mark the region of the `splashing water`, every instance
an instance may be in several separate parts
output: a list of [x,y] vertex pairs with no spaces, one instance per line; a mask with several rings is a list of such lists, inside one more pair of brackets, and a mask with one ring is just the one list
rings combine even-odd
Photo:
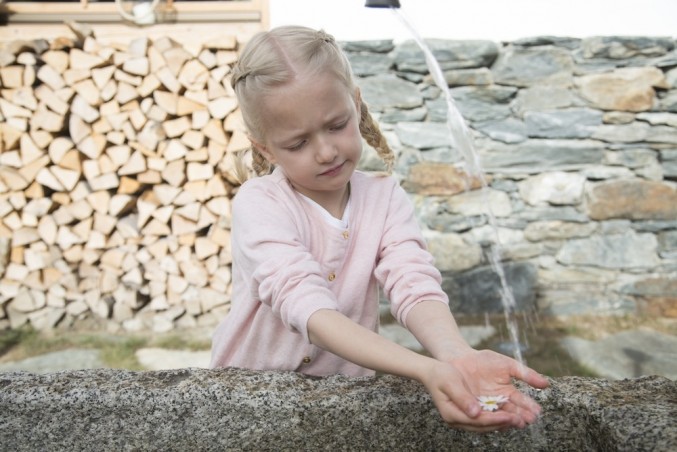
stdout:
[[[439,63],[426,43],[411,23],[398,8],[390,8],[409,31],[424,54],[427,66],[435,83],[443,92],[447,103],[447,119],[446,123],[449,130],[452,146],[459,150],[464,160],[465,168],[470,177],[477,178],[481,183],[481,190],[486,196],[488,185],[477,153],[474,147],[472,134],[456,105],[442,71]],[[508,284],[506,275],[502,264],[500,239],[496,219],[489,202],[485,202],[488,221],[494,234],[494,242],[491,246],[488,256],[493,270],[498,275],[501,286],[500,292],[506,323],[510,337],[513,356],[521,365],[525,364],[519,339],[517,323],[515,318],[516,302],[512,290]]]

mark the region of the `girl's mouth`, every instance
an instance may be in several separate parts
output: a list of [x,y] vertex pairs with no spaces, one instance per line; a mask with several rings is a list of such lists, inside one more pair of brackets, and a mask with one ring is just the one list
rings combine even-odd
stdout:
[[343,167],[344,163],[341,163],[341,164],[334,167],[320,174],[322,176],[334,176],[340,173]]

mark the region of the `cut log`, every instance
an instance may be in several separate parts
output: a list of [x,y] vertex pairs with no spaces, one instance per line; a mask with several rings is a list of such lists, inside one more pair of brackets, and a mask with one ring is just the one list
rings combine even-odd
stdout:
[[70,61],[69,67],[76,69],[91,69],[97,67],[103,66],[107,61],[97,55],[86,52],[77,48],[72,48],[69,53]]
[[[181,142],[190,148],[194,150],[200,149],[204,146],[205,142],[205,137],[203,133],[199,131],[189,129],[184,132],[181,137]],[[201,161],[205,159],[200,158]],[[191,124],[189,121],[189,125]]]
[[36,112],[31,119],[30,125],[33,130],[41,129],[47,131],[56,133],[61,131],[64,127],[65,120],[64,116],[50,111],[45,108],[42,108]]
[[37,109],[38,103],[34,90],[30,87],[23,87],[15,89],[2,89],[1,96],[14,104],[28,109],[34,111]]
[[62,73],[65,82],[67,86],[72,86],[81,81],[90,80],[91,74],[89,69],[68,69]]
[[58,94],[46,85],[41,85],[36,88],[34,92],[36,97],[40,102],[45,104],[50,110],[63,116],[65,116],[70,107],[67,100],[64,100],[63,97]]
[[115,98],[120,104],[124,104],[138,98],[139,95],[135,87],[128,83],[124,82],[119,82],[117,86],[117,92]]
[[158,77],[153,73],[152,73],[143,78],[142,84],[137,87],[137,91],[141,97],[147,97],[151,95],[155,90],[159,89],[162,84]]
[[251,147],[251,142],[245,132],[241,130],[235,130],[232,135],[228,144],[227,149],[228,153],[234,153],[247,150]]
[[153,218],[154,218],[163,223],[168,224],[174,211],[174,206],[170,205],[166,205],[168,206],[163,206],[156,209],[152,214]]
[[214,53],[208,49],[203,49],[199,54],[197,58],[206,68],[211,69],[217,64],[216,57]]
[[116,70],[115,66],[107,66],[99,68],[95,68],[90,71],[91,73],[92,80],[97,87],[101,90],[112,78]]
[[79,142],[76,146],[78,150],[91,159],[97,159],[102,153],[106,146],[106,139],[105,135],[100,134],[96,133],[92,133],[87,136]]
[[[116,70],[113,77],[116,81],[129,84],[134,87],[137,87],[141,85],[143,81],[143,77],[140,75],[134,75],[124,71],[125,70]],[[125,65],[127,62],[125,60]]]
[[181,84],[172,70],[169,67],[165,66],[156,71],[154,74],[163,86],[168,90],[173,93],[178,93],[181,89]]
[[76,83],[72,86],[76,93],[90,105],[93,106],[98,106],[101,102],[100,91],[99,89],[90,78],[86,79]]
[[117,92],[117,81],[110,79],[101,89],[100,95],[103,101],[108,101],[112,99],[116,96]]
[[213,118],[202,128],[202,132],[204,133],[206,137],[220,144],[224,145],[228,145],[228,139],[220,121],[217,119]]
[[237,100],[233,98],[229,97],[221,97],[210,101],[208,105],[208,109],[213,118],[219,119],[223,119],[237,107]]
[[115,216],[120,216],[127,213],[134,207],[135,203],[135,198],[129,195],[123,194],[116,194],[110,199],[108,211],[110,215]]
[[79,152],[75,149],[71,149],[65,153],[62,158],[56,161],[52,156],[52,161],[58,165],[63,168],[72,170],[81,173],[82,169],[82,166]]
[[175,46],[171,48],[162,52],[162,55],[168,67],[176,77],[180,73],[181,69],[185,63],[191,59],[192,55],[181,46]]
[[216,243],[212,242],[209,238],[205,237],[198,237],[195,242],[195,251],[196,257],[200,260],[204,260],[213,255],[217,254],[220,248]]
[[199,102],[193,99],[190,99],[184,96],[180,96],[177,101],[176,114],[180,116],[184,116],[200,111],[205,111],[208,115],[206,104],[207,103]]
[[43,65],[38,70],[36,74],[37,79],[44,83],[52,89],[57,90],[66,86],[66,82],[60,73],[55,69],[51,66],[47,65]]
[[76,144],[81,142],[85,138],[90,135],[92,131],[90,126],[79,116],[76,114],[71,114],[69,120],[69,127],[70,137]]
[[146,55],[148,51],[150,44],[150,38],[144,36],[133,39],[128,46],[128,51],[132,56],[137,57],[142,57]]
[[161,173],[162,175],[162,179],[171,185],[178,187],[182,185],[185,182],[186,178],[185,162],[182,159],[169,162],[165,168]]
[[229,96],[222,84],[210,77],[207,84],[207,91],[209,101],[216,99]]
[[179,98],[178,94],[174,93],[170,93],[165,91],[158,90],[153,93],[153,97],[157,105],[169,114],[174,115],[177,113],[178,98]]
[[69,56],[67,52],[60,50],[49,50],[41,54],[41,59],[59,73],[63,74],[67,70],[69,66]]
[[[7,118],[31,118],[32,114],[31,110],[25,108],[14,104],[4,99],[0,98],[0,113]],[[25,126],[21,129],[24,130]]]
[[187,164],[187,175],[188,181],[194,181],[207,180],[211,178],[214,174],[214,167],[210,164],[203,164],[196,162],[191,162]]
[[173,139],[168,141],[162,153],[163,158],[168,162],[171,162],[183,158],[187,154],[188,150],[184,144],[180,140],[176,139]]
[[2,140],[2,146],[4,150],[15,149],[21,138],[22,132],[8,124],[0,122],[0,133]]
[[68,169],[58,166],[51,166],[50,171],[60,183],[66,191],[72,191],[80,179],[81,172]]
[[97,120],[100,116],[99,111],[93,107],[80,95],[76,94],[70,107],[71,114],[77,115],[81,118],[87,123],[91,123]]
[[141,152],[135,150],[123,165],[119,169],[117,172],[120,176],[127,175],[137,174],[146,171],[147,167],[146,163],[146,159]]
[[28,165],[28,164],[45,155],[45,152],[37,146],[28,133],[20,136],[20,150],[21,162],[23,166]]
[[209,73],[207,69],[199,60],[191,59],[184,64],[179,73],[177,79],[187,90],[201,90],[205,88],[209,77]]
[[141,76],[147,76],[150,72],[150,63],[147,57],[142,55],[131,58],[125,60],[122,67],[123,71],[124,71],[130,74]]
[[23,78],[24,70],[24,66],[16,65],[11,66],[3,67],[0,68],[0,81],[2,82],[2,86],[6,88],[19,88],[24,86]]

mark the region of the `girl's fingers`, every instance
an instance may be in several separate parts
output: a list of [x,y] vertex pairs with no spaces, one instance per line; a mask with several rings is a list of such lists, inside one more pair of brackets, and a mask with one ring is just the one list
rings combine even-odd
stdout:
[[511,371],[512,376],[521,380],[533,387],[543,389],[549,386],[549,382],[547,378],[534,370],[522,364],[517,361],[514,361]]
[[522,409],[527,410],[536,414],[540,414],[541,408],[539,404],[530,397],[521,392],[517,390],[510,396],[510,402],[511,402]]
[[540,413],[539,410],[532,410],[511,402],[508,402],[502,406],[501,410],[512,414],[518,417],[523,420],[525,424],[532,424],[537,420]]
[[464,417],[474,418],[481,414],[481,407],[477,399],[467,384],[464,378],[460,380],[446,380],[441,383],[439,390],[445,401],[456,410],[462,413]]

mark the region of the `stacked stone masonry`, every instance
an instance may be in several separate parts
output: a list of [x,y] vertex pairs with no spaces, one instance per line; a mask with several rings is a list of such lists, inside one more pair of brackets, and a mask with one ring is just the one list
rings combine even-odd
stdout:
[[[430,40],[454,99],[472,131],[485,177],[468,177],[461,153],[450,145],[444,96],[431,80],[421,50],[412,42],[371,41],[343,43],[365,98],[398,156],[394,172],[415,203],[422,228],[440,269],[455,312],[473,314],[500,311],[500,284],[487,256],[498,239],[508,282],[520,309],[554,315],[643,313],[677,318],[677,52],[674,39],[658,37],[594,37],[586,39],[539,37],[512,42]],[[100,43],[87,30],[77,30],[79,38],[13,42],[0,51],[0,328],[18,328],[28,323],[39,330],[91,320],[103,323],[110,330],[160,332],[182,327],[213,326],[228,313],[230,286],[229,208],[237,187],[233,157],[248,146],[228,77],[240,43],[230,37],[189,49],[170,39],[136,39],[117,45]],[[380,169],[378,158],[367,148],[361,165],[365,169]]]

